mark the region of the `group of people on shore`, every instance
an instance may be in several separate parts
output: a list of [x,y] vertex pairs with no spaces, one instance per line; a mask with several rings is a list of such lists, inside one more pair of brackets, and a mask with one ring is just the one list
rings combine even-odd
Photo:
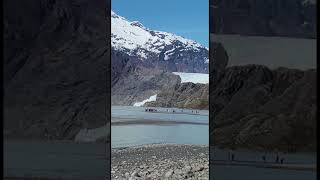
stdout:
[[192,113],[195,114],[199,114],[199,111],[197,110],[192,110]]
[[[146,107],[145,112],[158,112],[158,110],[154,108],[147,108]],[[179,111],[174,109],[166,109],[166,112],[177,113],[179,113]],[[199,111],[197,110],[191,110],[191,113],[194,114],[199,114]],[[184,113],[185,112],[182,108],[180,111],[180,113]]]
[[157,109],[150,108],[146,108],[145,111],[148,112],[157,112]]
[[[228,161],[235,161],[235,154],[232,152],[228,152]],[[283,164],[284,162],[284,158],[280,158],[278,154],[275,159],[275,163],[280,164],[278,163]],[[264,155],[261,157],[264,163],[268,162],[267,161],[266,155]]]
[[[280,158],[278,154],[276,157],[275,163],[276,163],[279,164],[277,163],[283,164],[284,160],[284,158]],[[262,157],[262,160],[266,163],[267,162],[266,157],[264,154]]]

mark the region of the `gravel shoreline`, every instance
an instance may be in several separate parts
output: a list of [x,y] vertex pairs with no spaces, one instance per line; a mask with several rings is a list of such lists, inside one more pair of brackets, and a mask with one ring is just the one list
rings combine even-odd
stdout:
[[202,180],[209,179],[209,146],[184,145],[164,144],[158,144],[156,145],[147,145],[139,147],[121,148],[112,149],[112,153],[111,166],[112,166],[111,175],[112,179],[132,179],[130,180],[139,179],[143,180],[154,179],[198,179]]

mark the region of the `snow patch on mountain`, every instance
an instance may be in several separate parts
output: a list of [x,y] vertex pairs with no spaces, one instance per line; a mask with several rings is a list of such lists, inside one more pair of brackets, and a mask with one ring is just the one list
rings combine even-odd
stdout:
[[181,80],[181,83],[190,82],[195,83],[208,84],[209,82],[209,74],[201,73],[189,73],[177,72],[173,72],[173,74],[180,76]]

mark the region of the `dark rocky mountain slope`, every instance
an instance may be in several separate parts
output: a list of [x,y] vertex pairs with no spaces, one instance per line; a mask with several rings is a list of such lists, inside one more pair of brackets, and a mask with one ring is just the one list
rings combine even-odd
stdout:
[[208,109],[209,107],[209,85],[207,84],[201,84],[197,83],[197,84],[191,82],[187,82],[185,83],[177,84],[176,86],[170,89],[163,90],[157,95],[157,99],[156,101],[148,102],[144,105],[146,106],[155,107],[174,107],[178,108],[197,109]]
[[217,34],[235,34],[261,36],[279,36],[305,38],[315,38],[317,33],[316,29],[317,23],[317,0],[210,0],[210,32]]
[[[272,70],[267,67],[260,65],[249,65],[226,67],[228,61],[224,53],[221,54],[213,52],[213,59],[221,59],[218,61],[211,61],[210,70],[214,76],[210,75],[210,128],[211,144],[225,148],[245,148],[259,150],[303,151],[316,151],[316,128],[317,120],[316,116],[317,104],[317,78],[315,69],[306,70],[290,69],[282,67]],[[214,46],[222,46],[217,44]]]
[[124,53],[119,51],[114,50],[111,52],[112,64],[112,74],[111,78],[112,96],[112,105],[132,105],[137,102],[140,102],[148,98],[153,95],[158,93],[163,90],[170,89],[174,87],[182,81],[178,76],[173,74],[167,71],[161,69],[155,68],[151,65],[149,66],[138,58],[130,56]]
[[120,51],[113,50],[111,53],[112,55],[112,78],[111,82],[112,86],[112,105],[133,105],[137,102],[140,102],[147,99],[151,96],[157,94],[157,101],[145,103],[145,106],[164,107],[195,108],[193,109],[208,109],[208,91],[209,87],[208,84],[195,84],[190,82],[186,83],[181,83],[181,78],[169,71],[166,71],[162,69],[156,68],[151,64],[142,61],[138,58],[130,56]]
[[34,0],[30,1],[12,0],[3,0],[4,10],[4,57],[3,61],[4,69],[4,135],[8,138],[63,139],[73,139],[80,129],[87,128],[96,128],[107,124],[110,112],[108,107],[110,94],[108,85],[110,70],[109,50],[106,37],[111,37],[107,24],[111,22],[107,15],[106,2],[97,0]]

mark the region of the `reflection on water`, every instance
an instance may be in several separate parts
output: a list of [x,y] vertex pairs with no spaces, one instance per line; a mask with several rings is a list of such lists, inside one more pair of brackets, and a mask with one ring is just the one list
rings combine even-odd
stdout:
[[[208,145],[209,140],[208,125],[208,111],[199,111],[171,108],[157,108],[158,113],[146,112],[144,107],[113,106],[112,109],[112,122],[120,121],[124,118],[129,118],[129,120],[138,120],[161,121],[193,122],[198,123],[205,123],[205,125],[179,124],[161,125],[161,123],[157,125],[124,125],[118,126],[112,125],[111,135],[112,139],[112,148],[122,147],[137,146],[147,144],[165,143],[180,144],[185,144]],[[174,110],[175,113],[171,112]]]

